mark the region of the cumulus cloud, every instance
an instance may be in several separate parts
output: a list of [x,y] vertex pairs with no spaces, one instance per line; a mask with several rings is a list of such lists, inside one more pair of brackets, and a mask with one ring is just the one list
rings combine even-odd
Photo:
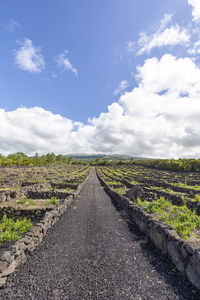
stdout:
[[194,42],[192,46],[193,47],[187,50],[188,54],[193,55],[195,55],[200,54],[200,40],[199,40],[195,42]]
[[161,59],[153,58],[147,59],[142,66],[137,68],[137,75],[138,85],[131,91],[120,96],[119,101],[108,106],[108,111],[88,120],[88,124],[75,123],[71,120],[38,107],[32,108],[19,108],[13,111],[0,110],[0,153],[6,153],[22,151],[28,154],[49,152],[62,153],[80,153],[84,152],[95,153],[122,153],[133,155],[152,157],[200,157],[200,151],[200,80],[200,69],[191,58],[177,58],[170,54],[165,54]]
[[141,33],[140,32],[140,37],[138,42],[139,48],[138,55],[142,54],[146,52],[148,53],[154,48],[158,47],[171,46],[182,45],[186,45],[190,42],[190,37],[186,30],[187,29],[181,29],[179,25],[175,25],[165,29],[162,31],[155,32],[153,35],[148,36],[145,32]]
[[72,72],[77,76],[78,74],[78,70],[71,64],[70,60],[65,56],[69,53],[68,52],[66,49],[65,51],[57,56],[56,61],[59,67],[61,67],[64,71],[68,70]]
[[[139,45],[139,49],[140,48],[146,44],[147,45],[153,37],[153,35],[148,36],[145,32],[141,32],[140,35],[140,37],[138,43],[137,43],[134,41],[128,41],[126,45],[126,47],[127,51],[132,52],[137,50],[137,49]],[[155,28],[154,29],[155,34],[158,35],[162,33],[162,32],[167,26],[171,21],[173,17],[173,15],[171,14],[164,14],[163,18],[160,21],[159,26],[158,26]],[[155,39],[154,42],[155,44]]]
[[192,11],[193,19],[195,22],[199,22],[200,20],[200,1],[198,0],[188,0],[188,4],[192,6]]
[[129,84],[127,80],[122,80],[119,84],[117,88],[115,89],[113,93],[115,96],[119,94],[126,89],[129,85]]
[[95,128],[89,140],[93,139],[93,148],[95,151],[124,153],[132,155],[158,157],[177,157],[200,156],[200,140],[197,138],[200,133],[200,126],[199,122],[200,112],[200,84],[199,82],[200,70],[190,58],[179,59],[169,54],[165,54],[160,60],[153,58],[146,60],[143,66],[139,67],[137,77],[139,84],[131,92],[127,92],[121,96],[118,103],[114,103],[108,107],[108,113],[103,113],[97,118],[90,120],[90,126]]
[[189,31],[185,28],[181,28],[178,24],[174,25],[170,25],[171,21],[172,21],[173,15],[171,14],[165,14],[161,20],[160,21],[158,26],[154,28],[151,34],[147,34],[146,32],[140,32],[138,41],[137,42],[133,41],[129,41],[126,45],[127,52],[131,52],[136,51],[137,55],[140,55],[146,53],[150,53],[151,49],[169,46],[175,46],[177,45],[188,46],[190,41],[190,36]]
[[22,45],[19,49],[15,50],[14,55],[15,53],[15,62],[19,69],[30,72],[31,73],[39,73],[43,70],[45,66],[45,62],[41,51],[41,47],[35,47],[30,39],[24,39],[24,41],[19,43]]
[[6,27],[8,31],[9,30],[11,32],[13,32],[20,28],[21,26],[18,22],[12,19],[10,19],[9,23]]
[[66,145],[68,144],[68,140],[69,134],[73,127],[72,121],[59,115],[58,115],[39,107],[35,107],[33,108],[19,108],[15,110],[11,111],[0,110],[0,125],[1,129],[0,136],[0,152],[5,154],[13,152],[20,151],[30,154],[32,154],[37,151],[41,153],[51,152],[53,151],[63,153],[67,151]]

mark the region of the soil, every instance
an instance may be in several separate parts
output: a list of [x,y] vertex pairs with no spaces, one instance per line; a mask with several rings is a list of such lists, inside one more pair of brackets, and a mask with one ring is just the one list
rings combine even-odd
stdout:
[[130,224],[115,208],[110,198],[104,191],[93,169],[86,184],[74,203],[47,234],[42,243],[24,265],[20,267],[16,273],[9,277],[6,287],[0,290],[0,299],[48,300],[53,299],[87,300],[106,299],[116,300],[121,299],[145,300],[149,299],[162,300],[169,299],[186,300],[200,299],[200,294],[174,267],[172,263],[157,250],[152,243],[147,240],[134,224]]

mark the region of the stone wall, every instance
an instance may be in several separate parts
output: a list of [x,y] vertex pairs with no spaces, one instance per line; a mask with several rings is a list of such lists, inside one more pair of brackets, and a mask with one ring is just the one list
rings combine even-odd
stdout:
[[89,174],[83,183],[79,184],[74,194],[69,196],[63,201],[53,209],[45,212],[45,213],[41,219],[32,230],[26,233],[21,239],[16,242],[0,255],[0,288],[6,284],[7,277],[14,272],[16,268],[25,263],[28,255],[34,251],[37,246],[41,243],[49,228],[51,228],[59,218],[65,211],[70,205],[75,197],[79,194],[86,182],[89,176]]
[[114,200],[117,208],[123,210],[132,222],[136,223],[142,232],[146,234],[152,241],[155,245],[155,246],[161,250],[163,254],[167,256],[174,264],[179,271],[185,275],[193,285],[200,289],[200,243],[192,244],[183,239],[168,225],[156,220],[149,214],[139,207],[127,198],[120,195],[117,192],[113,191],[97,173],[101,183],[106,191]]
[[35,199],[51,199],[49,198],[54,197],[58,199],[64,199],[68,197],[71,193],[64,192],[53,190],[55,191],[48,191],[50,190],[44,191],[34,191],[28,190],[30,191],[27,191],[26,195],[28,198]]
[[41,219],[45,214],[46,212],[51,211],[53,206],[45,207],[40,209],[34,208],[36,209],[21,209],[10,206],[6,206],[8,207],[0,207],[0,218],[3,217],[4,214],[6,214],[8,218],[14,218],[25,217],[29,218],[33,221],[36,222],[36,221]]

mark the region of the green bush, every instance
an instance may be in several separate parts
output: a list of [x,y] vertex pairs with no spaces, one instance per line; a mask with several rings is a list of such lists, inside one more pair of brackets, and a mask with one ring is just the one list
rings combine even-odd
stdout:
[[59,203],[59,201],[55,198],[57,197],[52,197],[48,202],[46,205],[46,206],[53,205],[58,205]]
[[8,218],[6,214],[4,214],[4,215],[0,220],[0,243],[2,243],[6,241],[15,241],[18,239],[20,239],[23,234],[33,228],[33,223],[32,225],[31,220],[26,218],[15,220],[11,218]]
[[158,214],[157,219],[164,222],[172,227],[179,235],[185,239],[187,239],[191,236],[195,236],[194,232],[195,230],[200,228],[200,216],[197,215],[195,211],[191,211],[187,206],[176,206],[174,205],[169,201],[161,197],[159,200],[150,202],[144,201],[144,202],[139,198],[135,201],[138,206],[139,206],[149,213],[156,213]]
[[171,211],[169,213],[163,212],[159,218],[159,220],[163,220],[164,221],[169,225],[171,225],[174,230],[185,239],[192,235],[195,236],[194,232],[196,228],[200,228],[200,217],[195,213],[197,212],[193,212],[185,206],[180,207],[176,206],[173,206]]

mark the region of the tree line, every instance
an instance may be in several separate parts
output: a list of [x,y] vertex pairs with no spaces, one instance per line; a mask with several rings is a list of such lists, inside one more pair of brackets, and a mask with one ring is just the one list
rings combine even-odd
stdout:
[[173,171],[185,172],[192,171],[199,172],[200,170],[200,159],[196,159],[185,158],[181,159],[176,159],[178,160],[172,159],[159,159],[143,161],[137,162],[137,163],[145,166],[154,168],[159,169]]
[[39,166],[53,164],[66,164],[79,163],[72,158],[74,157],[65,157],[67,156],[61,154],[57,155],[56,155],[52,152],[53,153],[49,153],[39,156],[40,155],[36,152],[34,156],[32,157],[27,156],[27,155],[22,152],[18,152],[13,154],[9,154],[8,156],[4,156],[0,153],[0,166]]

